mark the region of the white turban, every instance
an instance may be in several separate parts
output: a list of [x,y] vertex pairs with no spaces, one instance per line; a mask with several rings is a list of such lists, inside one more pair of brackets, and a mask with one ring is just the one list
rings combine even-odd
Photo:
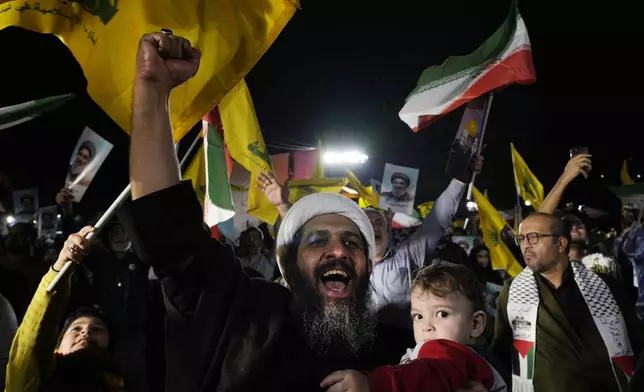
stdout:
[[291,244],[297,231],[301,228],[311,219],[318,216],[328,214],[336,214],[344,216],[353,222],[358,228],[367,241],[369,248],[367,254],[368,259],[373,261],[375,258],[375,238],[373,228],[367,216],[358,205],[358,204],[345,197],[338,194],[328,193],[314,193],[303,198],[296,202],[288,211],[283,219],[278,232],[276,241],[277,261],[280,271],[284,276],[284,270],[280,256],[280,251],[283,246]]

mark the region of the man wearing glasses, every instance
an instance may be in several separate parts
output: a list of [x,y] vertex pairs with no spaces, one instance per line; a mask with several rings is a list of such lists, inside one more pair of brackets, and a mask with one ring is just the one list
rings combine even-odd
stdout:
[[628,390],[628,382],[633,373],[634,363],[641,350],[644,338],[633,307],[611,277],[597,275],[578,262],[570,260],[568,254],[571,241],[570,229],[564,221],[551,214],[535,213],[522,222],[517,239],[527,267],[511,281],[506,283],[500,295],[492,350],[512,371],[513,391],[559,391],[576,392]]

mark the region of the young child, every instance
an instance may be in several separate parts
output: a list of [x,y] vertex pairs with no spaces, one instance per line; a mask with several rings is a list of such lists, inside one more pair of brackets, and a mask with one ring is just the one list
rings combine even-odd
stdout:
[[472,346],[485,329],[486,319],[483,289],[474,273],[468,267],[450,263],[442,262],[421,269],[412,283],[411,300],[411,311],[416,347],[408,350],[398,366],[382,366],[371,372],[338,371],[331,374],[322,381],[321,386],[329,391],[378,392],[455,391],[468,388],[474,382],[480,390],[495,392],[508,391],[507,375],[500,365],[481,348]]

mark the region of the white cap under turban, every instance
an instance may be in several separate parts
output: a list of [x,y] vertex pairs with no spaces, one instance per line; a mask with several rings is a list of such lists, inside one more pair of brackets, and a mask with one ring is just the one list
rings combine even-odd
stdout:
[[326,193],[314,193],[303,198],[296,202],[288,211],[283,219],[278,232],[276,241],[277,257],[277,262],[281,273],[284,275],[283,261],[280,258],[280,251],[283,246],[291,244],[297,231],[301,228],[311,219],[318,216],[328,214],[336,214],[344,216],[353,222],[358,228],[367,241],[369,247],[367,255],[368,259],[373,261],[375,258],[375,238],[373,228],[367,216],[358,205],[358,204],[347,198],[338,194]]

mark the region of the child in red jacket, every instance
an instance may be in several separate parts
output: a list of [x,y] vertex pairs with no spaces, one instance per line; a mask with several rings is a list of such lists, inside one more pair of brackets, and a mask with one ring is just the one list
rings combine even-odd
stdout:
[[402,359],[400,365],[380,367],[371,372],[360,372],[349,370],[333,372],[321,382],[321,388],[328,388],[328,392],[417,392],[426,391],[439,392],[456,391],[467,388],[471,381],[480,382],[487,391],[496,392],[508,390],[507,384],[499,371],[506,374],[499,366],[493,367],[487,360],[494,361],[478,348],[472,346],[485,329],[486,319],[483,290],[473,272],[464,266],[442,262],[421,269],[412,283],[411,302],[411,315],[413,319],[414,334],[417,345],[414,349],[409,349]]

